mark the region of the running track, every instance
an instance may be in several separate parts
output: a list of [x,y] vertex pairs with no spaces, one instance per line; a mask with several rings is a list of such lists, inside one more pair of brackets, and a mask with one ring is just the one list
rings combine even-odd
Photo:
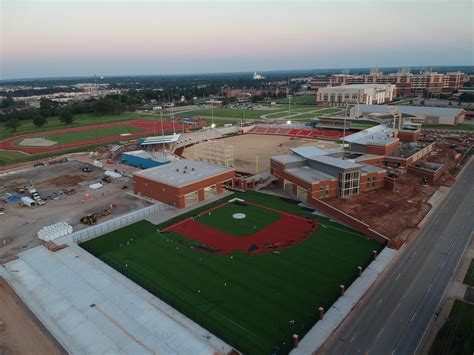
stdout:
[[[142,119],[140,120],[134,120],[111,123],[89,126],[70,128],[58,130],[27,134],[16,136],[0,142],[0,149],[7,150],[21,151],[26,153],[33,154],[84,146],[112,141],[121,139],[126,140],[143,136],[148,136],[163,132],[173,132],[173,122],[163,122],[163,126],[158,122],[150,120]],[[42,147],[29,147],[17,145],[14,145],[14,142],[19,143],[22,139],[30,137],[47,136],[52,136],[72,132],[88,130],[93,130],[112,126],[131,126],[144,129],[144,131],[131,133],[127,136],[114,135],[100,138],[81,141],[65,144]],[[175,122],[175,129],[178,133],[182,129],[182,125]]]

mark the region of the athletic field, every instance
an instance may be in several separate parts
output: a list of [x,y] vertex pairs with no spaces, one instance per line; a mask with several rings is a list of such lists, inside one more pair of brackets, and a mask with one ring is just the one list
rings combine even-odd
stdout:
[[[317,217],[297,205],[298,202],[255,192],[234,194],[156,226],[145,220],[86,242],[81,246],[136,282],[220,338],[246,354],[287,353],[291,348],[291,336],[295,333],[301,337],[315,324],[319,306],[327,308],[338,298],[339,284],[349,286],[357,275],[357,266],[367,266],[371,259],[372,251],[382,249],[379,244],[350,229],[321,217]],[[244,219],[234,219],[236,213],[245,215]],[[236,197],[244,201],[228,202]]]

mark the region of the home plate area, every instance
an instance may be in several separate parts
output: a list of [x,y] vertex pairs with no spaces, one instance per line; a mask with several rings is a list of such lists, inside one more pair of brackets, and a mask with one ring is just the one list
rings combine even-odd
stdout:
[[259,253],[274,252],[280,249],[292,246],[306,239],[314,232],[318,225],[315,218],[306,218],[240,199],[233,199],[169,226],[160,232],[163,234],[170,233],[176,233],[198,242],[199,247],[194,247],[197,251],[209,253],[228,254],[235,250],[239,250],[254,254]]

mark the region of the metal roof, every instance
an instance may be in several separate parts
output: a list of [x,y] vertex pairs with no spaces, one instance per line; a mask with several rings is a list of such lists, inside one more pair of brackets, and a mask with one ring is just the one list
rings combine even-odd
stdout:
[[203,180],[204,179],[218,175],[234,170],[234,168],[216,165],[201,161],[184,159],[171,162],[171,163],[148,169],[135,173],[135,175],[147,178],[164,183],[165,184],[179,187]]
[[141,145],[150,145],[161,144],[177,142],[181,135],[182,134],[172,134],[174,135],[158,136],[148,137],[144,139]]
[[383,172],[387,170],[385,169],[371,165],[363,165],[363,167],[361,169],[362,172],[372,173],[375,172]]
[[314,182],[326,180],[330,180],[335,178],[335,176],[324,173],[307,166],[303,166],[305,167],[286,169],[284,171],[292,175],[310,183],[314,183]]
[[279,162],[284,164],[296,162],[301,162],[305,160],[299,156],[287,154],[286,155],[272,156],[271,159],[272,159]]
[[307,147],[302,147],[290,148],[291,151],[296,154],[304,158],[309,158],[313,156],[329,155],[327,154],[330,154],[326,151],[313,146],[305,146]]
[[[455,116],[459,114],[462,108],[450,108],[440,107],[420,106],[394,105],[401,114],[411,115],[418,116],[426,115],[431,116]],[[362,104],[358,106],[358,111],[361,112],[389,113],[390,113],[390,108],[393,105],[368,105]]]
[[345,141],[349,143],[366,144],[371,142],[381,144],[385,144],[393,142],[394,140],[385,139],[392,135],[396,130],[385,125],[378,125],[356,133],[350,135],[345,137]]
[[364,166],[363,165],[350,161],[336,158],[328,156],[314,156],[308,159],[312,161],[313,161],[338,168],[343,169],[359,169]]

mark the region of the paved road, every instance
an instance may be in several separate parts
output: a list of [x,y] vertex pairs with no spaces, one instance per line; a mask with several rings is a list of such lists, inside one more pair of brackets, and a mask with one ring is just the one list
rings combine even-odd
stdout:
[[441,203],[411,242],[409,242],[401,254],[383,276],[358,305],[336,333],[332,335],[319,352],[329,354],[411,354],[415,353],[433,316],[438,310],[439,303],[473,232],[474,222],[474,159],[471,159],[447,196]]

